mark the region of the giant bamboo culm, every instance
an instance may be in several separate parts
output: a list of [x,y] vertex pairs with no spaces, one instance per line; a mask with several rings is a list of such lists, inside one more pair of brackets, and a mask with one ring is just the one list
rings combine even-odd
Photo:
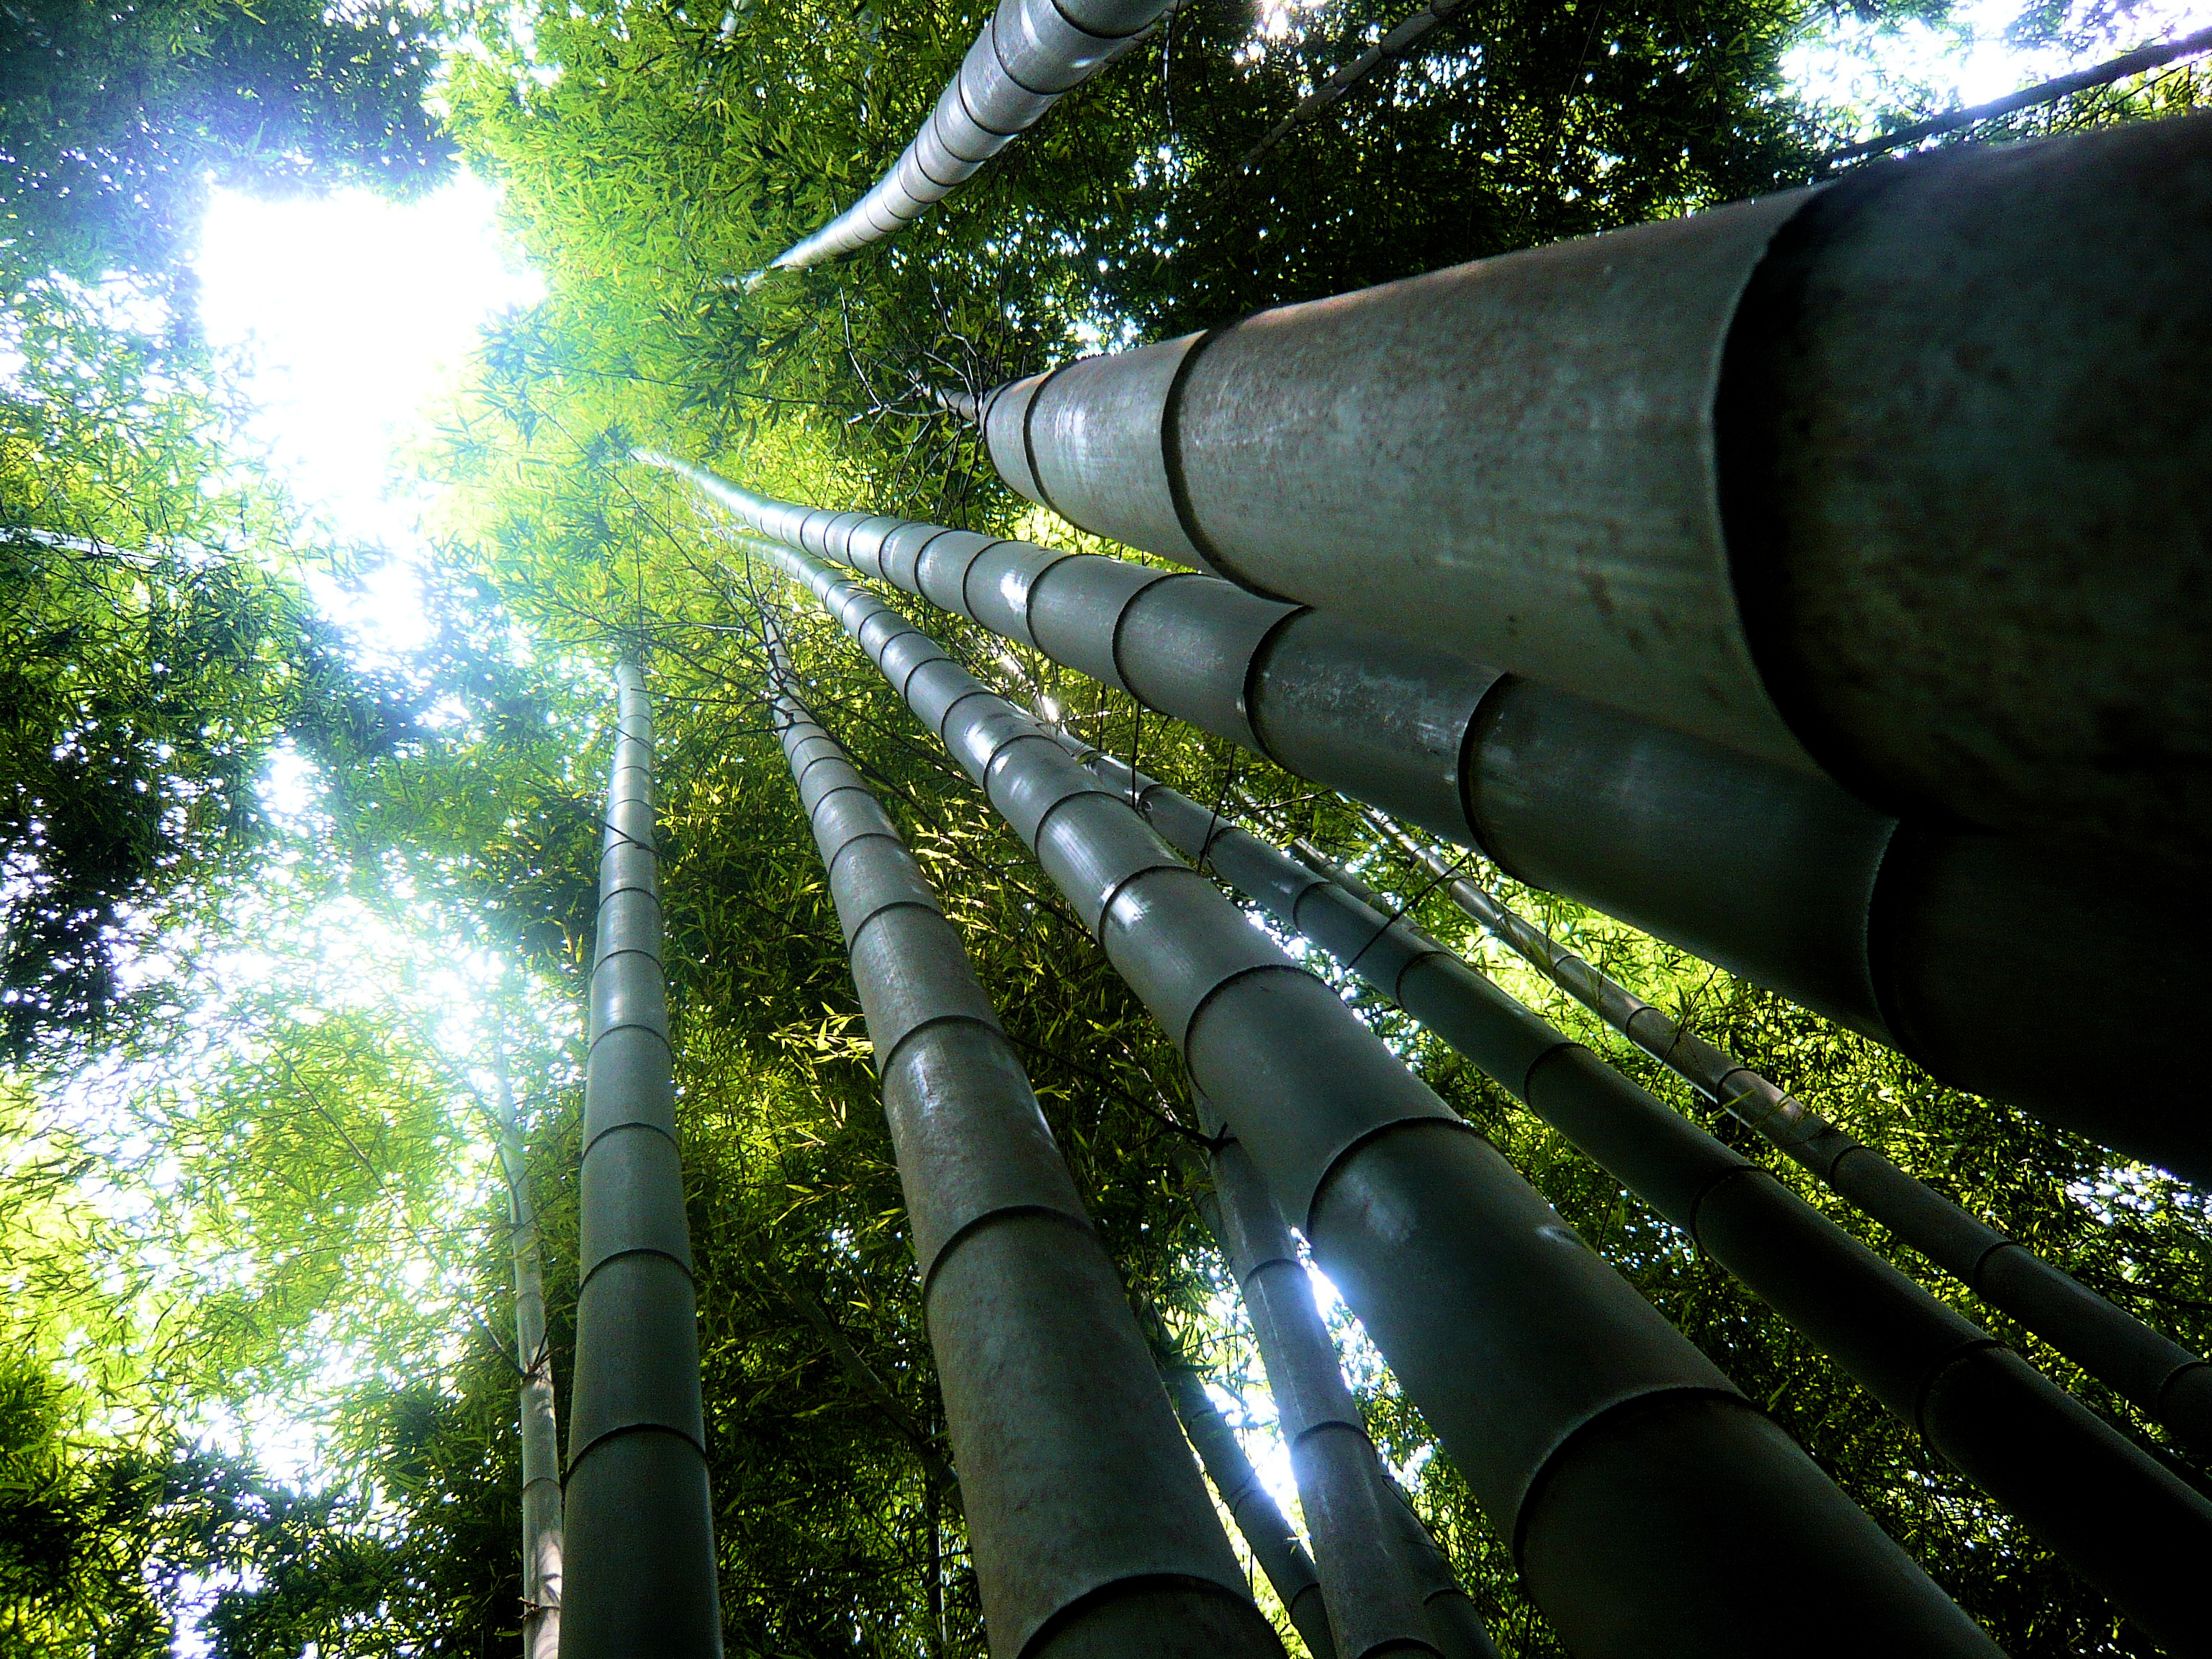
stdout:
[[2194,1565],[2212,1549],[2212,1504],[1993,1338],[1899,1272],[1771,1177],[1563,1035],[1413,926],[1112,757],[1086,750],[1093,770],[1132,801],[1162,835],[1396,1001],[1673,1224],[1808,1338],[2160,1641],[2186,1651],[2212,1624],[2212,1583]]
[[1177,1413],[1206,1472],[1313,1659],[1337,1659],[1317,1569],[1291,1522],[1266,1486],[1200,1379],[1188,1369],[1178,1369],[1168,1381]]
[[1470,1601],[1383,1466],[1341,1374],[1335,1348],[1316,1305],[1310,1281],[1255,1165],[1239,1142],[1226,1136],[1214,1145],[1209,1222],[1240,1288],[1268,1378],[1313,1542],[1336,1649],[1346,1659],[1386,1655],[1432,1655],[1443,1659],[1499,1659]]
[[1959,147],[1865,167],[1829,185],[1446,270],[1060,368],[998,388],[982,408],[991,455],[1010,486],[1086,529],[1281,598],[1312,603],[1801,770],[1817,768],[1885,811],[2119,849],[2201,886],[2212,848],[2212,623],[2203,580],[2203,481],[2212,473],[2212,116],[2194,114],[2004,147]]
[[894,825],[838,745],[799,702],[778,636],[769,634],[770,665],[782,742],[829,879],[872,1044],[921,1275],[926,1325],[938,1370],[994,1658],[1280,1659],[1280,1644],[1248,1594],[1114,1268],[1089,1221],[1022,1068],[953,929]]
[[878,515],[815,509],[752,494],[700,468],[647,455],[676,470],[760,533],[878,577],[1329,786],[1483,852],[1516,878],[1589,904],[1899,1048],[1953,1085],[2006,1101],[2190,1178],[2212,1181],[2212,1123],[2165,1091],[2109,1087],[2113,1056],[2136,1046],[2142,1029],[2185,1028],[2197,1015],[2196,977],[2163,940],[2184,937],[2203,898],[2146,892],[2113,870],[2085,871],[2081,858],[1985,833],[1897,823],[1830,782],[1328,615],[1259,599],[1222,581]]
[[498,1158],[508,1200],[509,1251],[514,1284],[516,1352],[521,1369],[518,1389],[520,1449],[523,1588],[523,1659],[557,1659],[560,1644],[563,1541],[562,1498],[551,1348],[547,1340],[540,1234],[528,1178],[524,1140],[504,1047],[498,1051],[495,1107]]
[[1183,1054],[1195,1085],[1254,1157],[1280,1211],[1295,1219],[1510,1548],[1532,1595],[1578,1659],[1771,1655],[1779,1630],[1827,1651],[1993,1655],[1995,1646],[1782,1432],[1585,1244],[1491,1146],[1414,1077],[1322,981],[1299,968],[1025,714],[985,689],[904,618],[802,552],[760,542],[753,550],[812,591],[1013,827]]
[[708,1659],[721,1653],[721,1624],[707,1465],[693,1279],[676,1126],[653,827],[651,708],[638,669],[626,663],[617,669],[617,720],[601,857],[583,1127],[580,1273],[565,1515],[562,1659]]
[[775,268],[796,269],[847,253],[902,228],[980,169],[985,161],[1041,119],[1052,105],[1127,49],[1168,9],[1171,0],[1001,0],[923,125],[895,164],[860,201],[775,259]]
[[[2200,1456],[2212,1455],[2212,1363],[2187,1350],[1911,1176],[1761,1075],[1597,970],[1374,810],[1364,809],[1370,823],[1418,864],[1457,907],[1631,1041],[1911,1246],[2165,1426]],[[1299,857],[1380,910],[1381,902],[1314,848],[1297,842]]]

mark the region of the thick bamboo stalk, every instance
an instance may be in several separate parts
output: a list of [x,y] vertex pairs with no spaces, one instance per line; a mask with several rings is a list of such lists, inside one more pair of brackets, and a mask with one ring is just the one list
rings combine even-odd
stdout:
[[1169,1379],[1176,1412],[1204,1468],[1313,1659],[1338,1659],[1316,1567],[1283,1510],[1265,1486],[1196,1373],[1179,1368]]
[[2186,1651],[2212,1624],[2212,1583],[2198,1568],[2212,1546],[2212,1504],[1991,1337],[1865,1248],[1778,1182],[1557,1030],[1420,931],[1119,760],[1088,750],[1094,771],[1129,798],[1161,834],[1401,1005],[1652,1206],[1796,1328],[2159,1640]]
[[1056,1659],[1109,1651],[1152,1659],[1280,1658],[1280,1643],[1249,1598],[1112,1265],[1091,1227],[1021,1066],[951,926],[892,823],[841,749],[798,702],[779,641],[770,634],[772,675],[782,742],[829,879],[863,1008],[909,1215],[987,1627],[995,1659]]
[[1814,768],[1892,811],[2115,846],[2202,883],[2212,842],[2212,616],[2203,580],[2202,482],[2212,471],[2212,117],[2193,115],[2002,148],[1958,148],[1867,167],[1827,185],[1474,264],[1298,307],[1007,384],[983,400],[988,447],[1007,483],[1080,526],[1263,592],[1360,619],[1798,769]]
[[[1371,808],[1364,811],[1370,824],[1426,871],[1458,908],[1623,1035],[1937,1266],[2110,1387],[2201,1455],[2212,1451],[2212,1365],[1906,1173],[1753,1070],[1610,979]],[[1318,850],[1300,841],[1294,848],[1307,863],[1378,908],[1380,901]]]
[[848,252],[900,230],[977,172],[988,159],[1041,119],[1053,104],[1132,46],[1170,6],[1172,0],[1001,0],[924,125],[891,168],[853,206],[776,258],[775,268],[796,269]]
[[685,1659],[721,1653],[721,1624],[704,1435],[694,1289],[675,1123],[672,1061],[663,973],[652,792],[651,708],[638,670],[620,665],[616,738],[601,860],[584,1117],[578,1322],[567,1486],[563,1641],[565,1659]]
[[1494,1150],[1425,1087],[1322,981],[1297,967],[1030,719],[982,687],[902,617],[802,553],[762,544],[760,552],[813,592],[1021,836],[1183,1054],[1196,1085],[1252,1153],[1281,1210],[1294,1218],[1510,1545],[1532,1595],[1580,1659],[1771,1654],[1779,1632],[1798,1632],[1836,1651],[1991,1655],[1994,1644],[1760,1413],[1576,1236]]
[[1335,1348],[1316,1305],[1310,1283],[1255,1164],[1233,1136],[1218,1142],[1212,1152],[1214,1189],[1208,1219],[1243,1294],[1274,1398],[1313,1541],[1336,1650],[1349,1659],[1389,1654],[1437,1656],[1437,1659],[1498,1659],[1498,1652],[1462,1587],[1383,1467],[1340,1371]]
[[518,1387],[522,1490],[521,1536],[525,1613],[522,1634],[524,1659],[557,1659],[560,1645],[563,1540],[562,1499],[554,1378],[546,1330],[541,1249],[537,1215],[528,1183],[526,1149],[503,1048],[499,1054],[496,1105],[499,1158],[508,1200],[510,1253],[514,1285],[517,1352],[524,1370]]
[[2185,1029],[2197,1016],[2195,978],[2146,929],[2179,938],[2197,900],[2163,895],[2075,856],[1985,834],[1905,825],[1866,807],[1834,784],[1319,613],[1249,596],[1221,581],[878,515],[819,510],[754,495],[697,467],[647,456],[680,472],[761,533],[882,579],[1322,782],[1484,853],[1514,877],[1588,903],[1899,1049],[1953,1085],[2001,1099],[2194,1180],[2212,1181],[2212,1127],[2162,1091],[2110,1087],[2111,1055],[2136,1045],[2142,1029]]

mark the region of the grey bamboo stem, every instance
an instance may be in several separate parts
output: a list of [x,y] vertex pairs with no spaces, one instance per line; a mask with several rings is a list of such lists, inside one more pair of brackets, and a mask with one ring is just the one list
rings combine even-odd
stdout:
[[2212,1504],[1994,1339],[1890,1266],[1781,1184],[1563,1035],[1418,929],[1121,762],[1090,750],[1092,769],[1129,798],[1161,833],[1401,1005],[1673,1224],[1784,1318],[2159,1640],[2186,1651],[2212,1624],[2212,1585],[2197,1567],[2212,1548]]
[[[2212,1451],[2212,1365],[1914,1178],[1747,1066],[1613,981],[1373,809],[1363,809],[1369,823],[1428,873],[1458,908],[1620,1033],[1934,1263],[2111,1388],[2198,1454]],[[1295,842],[1299,856],[1373,905],[1377,901],[1316,848]]]
[[1060,1659],[1121,1654],[1149,1659],[1279,1659],[1280,1644],[1252,1601],[1182,1439],[1116,1273],[1090,1224],[1018,1058],[951,927],[896,830],[840,748],[798,702],[780,641],[770,629],[771,678],[785,750],[828,877],[866,1019],[909,1216],[987,1628],[995,1659]]
[[2203,586],[2202,481],[2212,473],[2212,116],[2130,123],[2028,145],[1950,149],[1856,171],[1838,182],[1263,313],[1211,332],[1068,364],[990,393],[983,422],[995,465],[1012,488],[1086,529],[1271,594],[1342,613],[1801,770],[1819,769],[1879,805],[1996,830],[2080,838],[2160,861],[2196,890],[2212,860],[2212,635]]
[[1316,1567],[1286,1516],[1265,1485],[1196,1373],[1178,1368],[1170,1378],[1171,1394],[1184,1429],[1206,1471],[1313,1659],[1338,1659]]
[[1991,1655],[1990,1639],[1701,1355],[1578,1238],[1492,1147],[1422,1085],[1324,983],[1293,963],[1030,719],[986,690],[898,614],[800,552],[761,544],[760,553],[812,591],[1015,829],[1184,1055],[1196,1086],[1221,1112],[1443,1443],[1513,1553],[1534,1598],[1579,1659],[1696,1654],[1717,1659],[1772,1652],[1777,1632],[1818,1621],[1820,1640],[1838,1651]]
[[521,1453],[521,1536],[525,1613],[522,1634],[524,1659],[557,1659],[560,1645],[563,1538],[562,1483],[551,1353],[546,1337],[541,1247],[536,1210],[530,1193],[524,1140],[503,1047],[496,1066],[498,1154],[508,1201],[518,1357],[524,1370],[517,1391]]
[[762,534],[881,579],[1322,783],[1484,853],[1517,879],[1577,898],[1899,1049],[1954,1086],[1995,1097],[2196,1180],[2212,1181],[2212,1129],[2163,1090],[2111,1088],[2112,1055],[2136,1045],[2142,1029],[2186,1029],[2199,1015],[2197,980],[2172,954],[2177,898],[2073,857],[1989,835],[1899,824],[1827,782],[1323,614],[1255,598],[1220,581],[860,512],[830,513],[751,494],[703,470],[642,452],[640,458],[676,471]]
[[921,128],[891,168],[855,204],[776,258],[774,267],[793,270],[848,252],[900,230],[981,169],[985,161],[1041,119],[1054,103],[1133,46],[1170,6],[1169,0],[1001,0]]
[[676,1124],[672,1062],[663,972],[651,778],[653,724],[640,672],[627,663],[617,669],[617,721],[602,852],[583,1130],[579,1300],[568,1481],[563,1640],[565,1659],[709,1659],[721,1653],[721,1623],[704,1434],[694,1288]]
[[1208,1219],[1240,1287],[1273,1392],[1313,1542],[1337,1652],[1349,1659],[1382,1655],[1431,1655],[1444,1659],[1498,1659],[1470,1600],[1382,1465],[1342,1375],[1335,1347],[1316,1308],[1310,1279],[1255,1164],[1238,1140],[1219,1141],[1213,1152],[1214,1191]]

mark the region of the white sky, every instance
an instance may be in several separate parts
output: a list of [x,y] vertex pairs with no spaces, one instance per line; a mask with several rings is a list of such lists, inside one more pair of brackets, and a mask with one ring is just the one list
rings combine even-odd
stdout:
[[354,190],[318,199],[263,200],[219,191],[205,219],[199,262],[202,321],[212,343],[241,349],[246,357],[243,388],[261,408],[253,434],[271,446],[302,505],[327,520],[343,540],[385,547],[395,558],[356,600],[325,599],[366,632],[369,643],[400,652],[420,641],[420,609],[406,568],[418,554],[419,496],[388,488],[392,458],[439,392],[451,381],[487,319],[543,297],[544,281],[506,252],[495,221],[499,199],[494,188],[465,173],[423,199],[401,205]]

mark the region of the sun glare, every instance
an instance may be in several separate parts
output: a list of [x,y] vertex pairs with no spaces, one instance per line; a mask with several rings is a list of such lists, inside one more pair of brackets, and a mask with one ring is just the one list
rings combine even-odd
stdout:
[[398,567],[336,609],[372,646],[404,651],[420,629],[419,604],[404,568],[413,557],[422,498],[392,483],[392,455],[459,369],[485,322],[543,297],[544,282],[503,248],[496,223],[498,192],[466,173],[420,200],[402,205],[355,190],[319,198],[268,200],[218,191],[207,213],[198,263],[202,321],[211,343],[239,350],[246,368],[241,387],[259,408],[253,434],[270,446],[299,500],[345,540],[387,549]]

